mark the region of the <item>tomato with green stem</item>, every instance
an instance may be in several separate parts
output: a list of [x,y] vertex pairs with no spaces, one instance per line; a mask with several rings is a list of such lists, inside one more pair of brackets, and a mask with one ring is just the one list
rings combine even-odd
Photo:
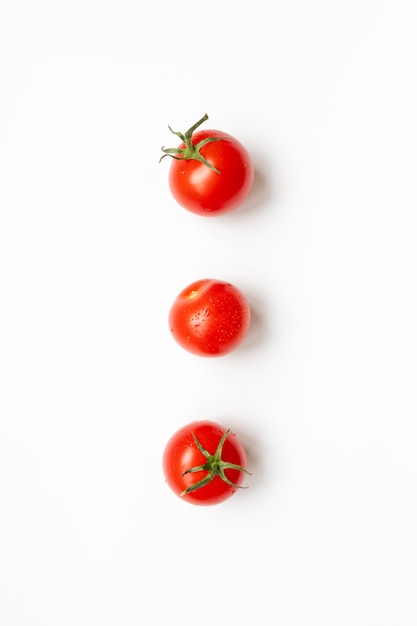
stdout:
[[171,132],[180,138],[182,143],[176,148],[161,148],[164,153],[160,160],[167,156],[173,157],[169,174],[169,184],[172,195],[179,204],[192,213],[202,216],[218,216],[235,210],[246,200],[252,188],[254,177],[254,170],[251,158],[245,147],[235,138],[229,134],[218,130],[197,130],[200,125],[208,119],[207,113],[183,134],[170,128]]
[[246,467],[247,462],[244,448],[236,434],[217,423],[207,420],[193,422],[181,428],[171,437],[166,446],[163,455],[163,471],[167,484],[177,496],[190,503],[197,505],[214,505],[222,502],[229,498],[240,488],[244,488],[243,483],[245,475],[251,474]]

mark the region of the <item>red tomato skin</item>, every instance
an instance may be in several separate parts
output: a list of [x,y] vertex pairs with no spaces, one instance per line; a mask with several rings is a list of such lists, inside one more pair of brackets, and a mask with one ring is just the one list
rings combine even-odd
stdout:
[[168,320],[170,329],[173,337],[179,345],[192,354],[205,357],[216,357],[225,355],[236,349],[245,339],[249,330],[251,315],[249,303],[242,292],[228,282],[214,279],[204,279],[194,282],[184,289],[176,298],[170,310]]
[[[182,475],[187,469],[204,464],[205,458],[197,447],[192,434],[193,432],[204,448],[213,455],[226,429],[218,423],[207,420],[193,422],[179,429],[170,439],[165,448],[162,461],[164,477],[168,485],[175,494],[185,501],[197,505],[205,506],[218,504],[230,498],[244,482],[244,472],[230,468],[225,471],[227,478],[237,486],[231,486],[224,482],[220,477],[216,476],[206,485],[182,496],[181,494],[186,488],[195,483],[205,476],[206,471],[191,473]],[[247,460],[244,448],[237,436],[230,431],[224,443],[222,457],[224,461],[236,464],[246,469]]]
[[[218,216],[232,211],[241,206],[250,193],[254,178],[254,170],[251,158],[247,150],[240,142],[230,135],[221,131],[211,130],[202,130],[193,134],[192,139],[193,146],[208,137],[214,137],[222,140],[207,143],[200,152],[220,173],[211,169],[205,164],[197,160],[173,159],[170,167],[169,178],[169,184],[172,195],[180,205],[192,213],[202,216]],[[179,145],[180,149],[184,147],[184,143]]]

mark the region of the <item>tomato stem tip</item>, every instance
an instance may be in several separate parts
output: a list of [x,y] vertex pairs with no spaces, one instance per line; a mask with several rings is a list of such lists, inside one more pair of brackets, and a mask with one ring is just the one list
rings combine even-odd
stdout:
[[213,480],[217,476],[227,484],[232,487],[237,488],[248,488],[244,486],[236,484],[229,480],[224,471],[229,469],[233,469],[252,475],[247,469],[237,464],[224,461],[221,457],[225,441],[230,432],[229,428],[222,436],[214,454],[212,455],[204,448],[196,436],[194,432],[192,434],[195,444],[206,459],[205,463],[191,468],[184,471],[182,475],[207,470],[207,475],[200,480],[186,488],[180,495],[183,496],[191,492],[203,487]]
[[175,148],[168,148],[162,147],[161,149],[164,154],[160,157],[159,162],[161,162],[167,155],[176,160],[196,160],[202,163],[218,174],[222,173],[210,163],[200,152],[201,148],[212,142],[222,140],[222,137],[207,137],[193,146],[192,137],[195,131],[201,124],[209,119],[207,113],[203,117],[194,124],[184,133],[177,131],[175,131],[168,125],[169,130],[180,139],[184,146],[183,148],[179,147]]

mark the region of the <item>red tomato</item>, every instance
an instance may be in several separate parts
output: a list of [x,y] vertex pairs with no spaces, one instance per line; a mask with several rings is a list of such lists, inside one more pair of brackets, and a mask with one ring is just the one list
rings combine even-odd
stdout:
[[229,283],[213,279],[202,279],[191,284],[179,293],[174,302],[169,313],[169,327],[174,338],[183,348],[196,355],[209,357],[222,356],[237,348],[244,340],[248,332],[250,324],[250,308],[247,300],[240,290]]
[[193,132],[209,117],[206,115],[184,134],[170,130],[183,141],[177,148],[162,149],[165,154],[161,158],[168,155],[173,157],[169,175],[169,183],[172,194],[179,204],[189,211],[202,216],[216,216],[227,213],[235,209],[243,203],[249,194],[253,183],[254,171],[250,155],[241,143],[229,134],[215,130],[204,130]]
[[212,505],[217,504],[227,499],[235,493],[242,485],[245,473],[250,474],[246,468],[246,456],[244,448],[235,434],[215,422],[207,421],[196,421],[185,426],[176,432],[168,442],[163,454],[163,472],[167,483],[174,493],[189,502],[198,505]]

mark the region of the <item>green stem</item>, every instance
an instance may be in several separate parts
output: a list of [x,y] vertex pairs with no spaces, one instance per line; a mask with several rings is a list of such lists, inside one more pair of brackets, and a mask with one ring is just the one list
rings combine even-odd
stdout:
[[236,488],[246,488],[232,482],[225,474],[225,470],[230,469],[234,469],[250,475],[250,472],[240,465],[224,461],[221,459],[224,443],[230,432],[229,428],[222,436],[214,455],[210,454],[202,445],[197,438],[194,433],[192,433],[194,441],[197,447],[206,459],[206,463],[190,468],[183,472],[183,476],[189,473],[193,473],[207,470],[207,474],[200,480],[186,488],[181,494],[182,496],[201,488],[206,485],[217,476],[227,484]]
[[164,153],[160,159],[160,163],[167,155],[177,160],[196,160],[202,163],[218,174],[222,173],[210,163],[200,152],[201,148],[212,142],[222,140],[222,137],[207,137],[195,145],[192,142],[192,137],[196,129],[204,122],[208,120],[208,116],[206,113],[203,117],[187,130],[184,134],[178,131],[175,131],[168,125],[169,130],[183,142],[185,147],[169,148],[162,147],[162,152]]

